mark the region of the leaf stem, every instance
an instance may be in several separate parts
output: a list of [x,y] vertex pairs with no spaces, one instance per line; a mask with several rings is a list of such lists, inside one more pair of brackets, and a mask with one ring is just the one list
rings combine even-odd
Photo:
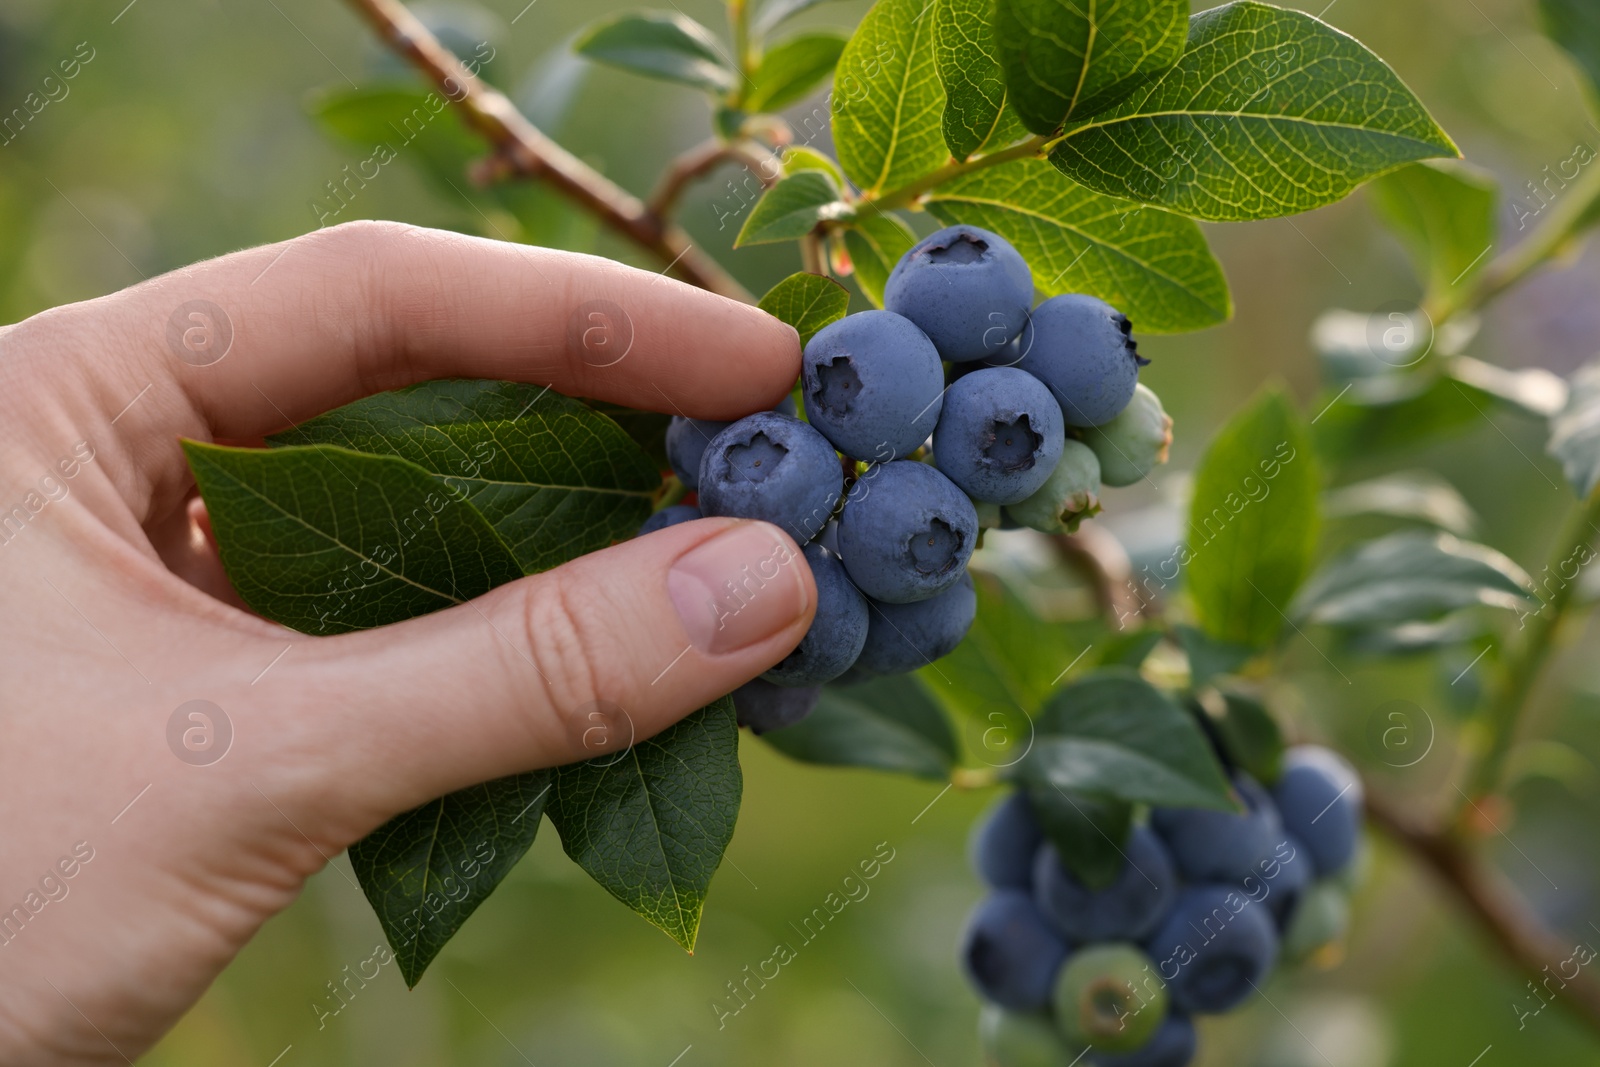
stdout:
[[728,17],[733,41],[734,56],[740,72],[739,88],[734,92],[733,106],[740,106],[748,91],[756,67],[754,50],[749,29],[749,19],[748,0],[727,0]]
[[744,139],[728,143],[713,137],[683,152],[671,162],[647,202],[647,210],[664,220],[673,214],[684,191],[696,180],[705,176],[725,162],[741,163],[756,176],[763,188],[771,188],[781,173],[781,166],[768,166],[776,158],[758,142]]
[[1586,217],[1600,201],[1600,167],[1591,162],[1590,168],[1566,189],[1548,217],[1528,237],[1493,260],[1464,291],[1445,295],[1425,302],[1424,310],[1436,325],[1460,313],[1479,309],[1547,263],[1583,228]]
[[806,234],[800,240],[800,249],[802,260],[802,268],[805,272],[828,277],[827,257],[822,237],[816,232]]
[[908,206],[920,197],[938,186],[963,175],[1015,160],[1040,157],[1049,137],[1038,135],[1010,147],[965,161],[953,160],[944,166],[905,185],[862,199],[883,212]]
[[1560,582],[1538,610],[1523,616],[1525,624],[1520,642],[1511,651],[1482,722],[1484,733],[1466,778],[1466,795],[1456,815],[1455,826],[1462,827],[1474,803],[1498,788],[1519,721],[1525,712],[1539,674],[1553,650],[1559,628],[1571,604],[1577,585],[1576,575],[1570,580],[1564,577],[1576,558],[1586,553],[1600,531],[1600,486],[1586,500],[1572,510],[1546,568]]

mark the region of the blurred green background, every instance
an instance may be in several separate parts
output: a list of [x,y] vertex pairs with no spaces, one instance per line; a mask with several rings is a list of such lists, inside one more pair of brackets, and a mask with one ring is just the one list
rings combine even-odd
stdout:
[[[746,736],[744,811],[692,957],[618,905],[566,860],[547,825],[529,856],[410,992],[390,967],[319,1028],[328,983],[369,956],[383,938],[342,857],[262,933],[146,1062],[163,1067],[221,1064],[633,1065],[840,1064],[971,1067],[977,1002],[958,977],[953,948],[960,920],[980,892],[962,857],[968,825],[990,798],[867,773],[802,768]],[[63,59],[93,55],[61,94],[0,149],[0,322],[108,292],[195,260],[313,230],[325,185],[371,153],[330,135],[311,115],[320,93],[406,80],[340,3],[7,0],[0,10],[0,113],[19,105]],[[1600,1045],[1552,1009],[1518,1026],[1525,988],[1409,861],[1377,846],[1345,962],[1327,973],[1278,977],[1245,1012],[1202,1024],[1206,1067],[1442,1067],[1600,1063]],[[1154,364],[1144,373],[1178,423],[1173,472],[1189,469],[1213,429],[1268,377],[1283,377],[1313,415],[1324,401],[1307,330],[1323,309],[1401,306],[1419,295],[1401,252],[1361,196],[1298,219],[1208,228],[1238,302],[1235,321],[1201,335],[1141,339]],[[1388,58],[1472,159],[1500,176],[1504,194],[1536,207],[1524,184],[1600,137],[1564,55],[1537,33],[1532,0],[1337,0],[1308,6]],[[496,51],[489,73],[550,133],[630,190],[646,193],[667,158],[706,136],[708,109],[695,93],[584,65],[566,52],[572,34],[604,9],[571,0],[486,0],[483,30]],[[1600,673],[1589,634],[1578,633],[1542,692],[1518,765],[1517,820],[1493,846],[1504,870],[1570,938],[1598,944]],[[1413,700],[1435,745],[1423,762],[1381,780],[1419,805],[1446,793],[1457,733],[1449,664],[1340,659],[1338,674],[1301,642],[1272,693],[1302,735],[1333,739],[1376,774],[1369,719],[1386,700]],[[1341,481],[1400,465],[1431,468],[1452,481],[1483,516],[1482,537],[1537,573],[1570,494],[1543,450],[1544,428],[1524,420],[1488,419],[1442,444],[1333,472]],[[576,247],[641,262],[535,192],[497,200],[457,176],[449,186],[402,155],[338,217],[382,217]],[[1600,261],[1590,252],[1494,304],[1469,353],[1505,367],[1542,366],[1565,375],[1600,348]],[[731,170],[694,186],[682,204],[688,229],[756,293],[800,266],[793,246],[731,251],[734,226],[717,227]],[[895,854],[870,889],[809,945],[791,929],[882,843]],[[711,1005],[781,940],[796,944],[799,957],[722,1028]],[[1142,490],[1121,490],[1108,500],[1109,523],[1132,540],[1151,533],[1130,519],[1161,502]],[[866,7],[856,1],[817,6],[800,23],[852,27]],[[720,27],[720,10],[708,0],[682,0],[684,12]],[[1516,213],[1505,204],[1502,238],[1516,240]],[[455,118],[441,115],[434,136],[453,137]]]

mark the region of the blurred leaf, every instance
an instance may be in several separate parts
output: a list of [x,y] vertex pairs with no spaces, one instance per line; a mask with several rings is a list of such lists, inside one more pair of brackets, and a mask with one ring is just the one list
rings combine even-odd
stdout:
[[1006,92],[992,26],[993,0],[934,0],[935,44],[938,72],[945,94],[941,125],[944,139],[952,156],[963,160],[985,146],[999,147],[1018,139],[1026,132],[1014,110],[1006,108]]
[[1170,213],[1099,195],[1071,181],[1041,160],[1021,160],[974,172],[936,187],[926,201],[927,210],[943,223],[968,223],[995,231],[1012,243],[1030,264],[1036,287],[1047,296],[1080,291],[1100,297],[1127,314],[1139,330],[1158,333],[1196,330],[1224,322],[1232,315],[1232,303],[1225,277],[1197,224]]
[[762,7],[754,19],[753,28],[758,36],[764,36],[781,23],[806,10],[825,1],[823,0],[769,0]]
[[1151,203],[1201,219],[1232,221],[1276,217],[1306,211],[1341,199],[1362,182],[1399,165],[1426,158],[1459,155],[1454,144],[1391,69],[1356,40],[1307,14],[1243,0],[1193,16],[1186,51],[1176,67],[1147,81],[1122,103],[1067,131],[1049,158],[1068,176],[1100,192]]
[[1279,777],[1285,744],[1280,728],[1264,704],[1254,698],[1232,692],[1223,692],[1221,696],[1222,702],[1221,715],[1208,716],[1212,728],[1230,760],[1260,782],[1270,785]]
[[837,158],[844,172],[863,193],[872,195],[930,173],[949,159],[940,128],[944,94],[937,75],[933,46],[934,18],[927,17],[935,0],[878,0],[859,24],[839,61],[832,98],[833,134]]
[[1450,534],[1404,531],[1366,542],[1324,565],[1307,583],[1291,610],[1294,615],[1314,623],[1339,627],[1380,625],[1432,619],[1458,609],[1478,604],[1514,610],[1527,605],[1532,581],[1518,565],[1502,554],[1483,545],[1459,540]]
[[1126,97],[1142,80],[1172,67],[1184,53],[1189,0],[1142,0],[1136,3],[1078,5],[1057,0],[997,0],[993,16],[1000,61],[1013,104],[1027,129],[1039,134],[1051,134],[1066,120],[1080,120],[1101,112]]
[[1389,656],[1428,652],[1456,645],[1484,634],[1484,625],[1467,611],[1459,611],[1436,620],[1404,622],[1394,626],[1367,628],[1352,631],[1345,635],[1344,647],[1354,652],[1380,656]]
[[414,987],[435,956],[531,846],[539,827],[552,773],[537,771],[504,778],[447,795],[394,818],[348,849],[352,868],[380,922],[408,987]]
[[1451,484],[1432,471],[1415,470],[1397,472],[1330,491],[1323,498],[1323,515],[1328,518],[1349,518],[1359,516],[1379,516],[1427,523],[1457,535],[1470,536],[1476,528],[1477,518],[1470,505]]
[[848,310],[849,293],[838,283],[819,275],[801,272],[789,276],[768,291],[758,304],[759,308],[797,329],[801,346],[805,345],[818,330],[844,316]]
[[1523,415],[1536,418],[1551,418],[1561,413],[1567,404],[1569,392],[1566,382],[1549,371],[1536,367],[1510,370],[1466,356],[1455,356],[1445,363],[1445,374],[1452,379]]
[[826,687],[812,713],[795,725],[761,734],[762,739],[793,759],[816,764],[863,767],[939,780],[946,780],[958,757],[957,742],[945,712],[930,698],[923,684],[913,676],[901,675],[851,685]]
[[1282,609],[1289,603],[1309,567],[1318,531],[1319,479],[1304,423],[1280,388],[1268,388],[1227,424],[1210,443],[1197,468],[1190,512],[1187,578],[1203,630],[1217,641],[1263,647],[1271,643],[1284,623]]
[[864,296],[876,307],[882,307],[884,286],[895,264],[916,242],[916,236],[897,215],[878,211],[869,206],[854,219],[843,235],[853,265],[855,278]]
[[781,179],[764,193],[750,213],[735,242],[735,247],[792,240],[805,236],[824,218],[835,218],[848,210],[841,201],[838,188],[826,173],[816,170],[804,170]]
[[1030,805],[1045,836],[1056,848],[1064,865],[1087,887],[1099,889],[1112,885],[1128,863],[1123,848],[1132,829],[1133,806],[1125,802],[1094,797],[1061,789],[1046,782],[1037,782],[1026,787]]
[[1173,628],[1189,662],[1190,674],[1190,688],[1196,690],[1203,688],[1219,675],[1232,674],[1251,659],[1256,651],[1248,646],[1216,641],[1197,628],[1183,624],[1178,624]]
[[719,43],[706,28],[681,13],[645,12],[619,15],[593,25],[580,36],[573,46],[576,52],[591,59],[638,74],[683,84],[718,95],[728,92],[738,83],[739,76],[728,64]]
[[832,74],[847,39],[837,32],[824,31],[795,36],[773,47],[765,53],[752,77],[754,84],[747,92],[745,107],[751,111],[777,111],[804,98]]
[[940,701],[981,729],[979,757],[992,766],[1009,766],[1022,756],[1034,735],[1032,716],[1070,668],[1085,661],[1103,630],[1097,622],[1083,626],[1040,620],[996,575],[973,571],[978,603],[976,618],[964,640],[949,655],[919,671],[919,675]]
[[247,605],[264,617],[306,633],[327,635],[385,625],[461,603],[523,575],[514,555],[483,516],[421,468],[399,457],[367,455],[329,446],[242,450],[185,440],[183,447],[201,492],[230,582]]
[[1584,365],[1573,375],[1569,398],[1562,411],[1551,420],[1551,434],[1547,451],[1562,463],[1564,473],[1580,497],[1587,498],[1600,480],[1600,359]]
[[1158,628],[1149,629],[1114,634],[1100,644],[1100,651],[1095,660],[1098,666],[1123,666],[1137,671],[1164,636]]
[[358,400],[273,437],[272,444],[333,445],[359,452],[399,456],[422,468],[488,519],[528,573],[544,570],[633,535],[650,512],[652,497],[661,484],[660,474],[624,431],[603,414],[544,387],[504,382],[453,379],[434,381]]
[[468,163],[483,154],[483,143],[454,116],[446,113],[451,105],[440,93],[382,85],[373,88],[330,90],[314,94],[307,105],[309,113],[323,129],[369,155],[347,171],[340,188],[341,194],[318,197],[337,215],[344,196],[352,197],[386,167],[398,159],[419,167],[447,189],[446,182],[460,184]]
[[1019,767],[1019,776],[1032,787],[1050,785],[1072,792],[1135,803],[1234,810],[1228,783],[1203,732],[1189,714],[1136,674],[1121,668],[1108,668],[1056,691],[1037,717],[1035,742]]
[[1429,297],[1443,297],[1471,279],[1488,262],[1496,231],[1497,183],[1489,172],[1457,160],[1431,160],[1408,165],[1375,180],[1370,187],[1378,214],[1404,243]]
[[1545,33],[1556,43],[1569,53],[1587,78],[1592,93],[1600,93],[1600,9],[1590,0],[1539,0],[1539,8]]
[[568,855],[608,891],[692,953],[710,883],[732,837],[742,794],[742,777],[738,759],[738,729],[731,699],[723,697],[652,737],[637,741],[630,748],[557,769],[546,809]]

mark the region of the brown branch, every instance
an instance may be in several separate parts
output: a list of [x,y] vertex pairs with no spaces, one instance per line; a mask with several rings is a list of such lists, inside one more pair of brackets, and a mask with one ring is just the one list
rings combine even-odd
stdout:
[[774,157],[760,146],[744,142],[725,143],[714,137],[684,152],[673,161],[646,203],[647,210],[661,219],[668,218],[674,210],[685,189],[694,181],[707,175],[724,162],[739,162],[756,176],[763,188],[770,188],[781,174],[781,168],[768,166]]
[[[1537,985],[1549,977],[1563,978],[1556,969],[1574,954],[1573,947],[1563,942],[1530,912],[1525,901],[1498,871],[1474,856],[1459,837],[1440,831],[1401,811],[1368,789],[1366,807],[1369,821],[1426,865],[1442,885],[1448,888],[1506,958]],[[1576,977],[1566,980],[1554,999],[1575,1018],[1600,1034],[1600,978],[1580,968]]]
[[1090,581],[1094,588],[1097,604],[1109,623],[1119,629],[1126,629],[1130,619],[1136,627],[1142,615],[1153,614],[1153,604],[1142,601],[1135,590],[1131,560],[1116,537],[1094,523],[1085,523],[1076,533],[1055,535],[1051,539],[1062,559]]
[[483,137],[493,148],[511,174],[548,183],[620,235],[655,255],[685,282],[750,303],[751,295],[713,260],[696,249],[685,232],[648,209],[645,204],[576,158],[530,123],[502,93],[480,81],[398,0],[349,0],[373,27],[388,47],[423,73],[460,111],[467,126]]

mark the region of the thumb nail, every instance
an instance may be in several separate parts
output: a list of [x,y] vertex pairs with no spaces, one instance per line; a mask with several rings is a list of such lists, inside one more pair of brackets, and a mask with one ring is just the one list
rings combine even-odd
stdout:
[[735,651],[760,642],[790,626],[807,611],[809,597],[800,556],[791,539],[772,524],[750,521],[737,524],[679,558],[667,574],[668,593],[694,647],[705,653],[719,654]]

